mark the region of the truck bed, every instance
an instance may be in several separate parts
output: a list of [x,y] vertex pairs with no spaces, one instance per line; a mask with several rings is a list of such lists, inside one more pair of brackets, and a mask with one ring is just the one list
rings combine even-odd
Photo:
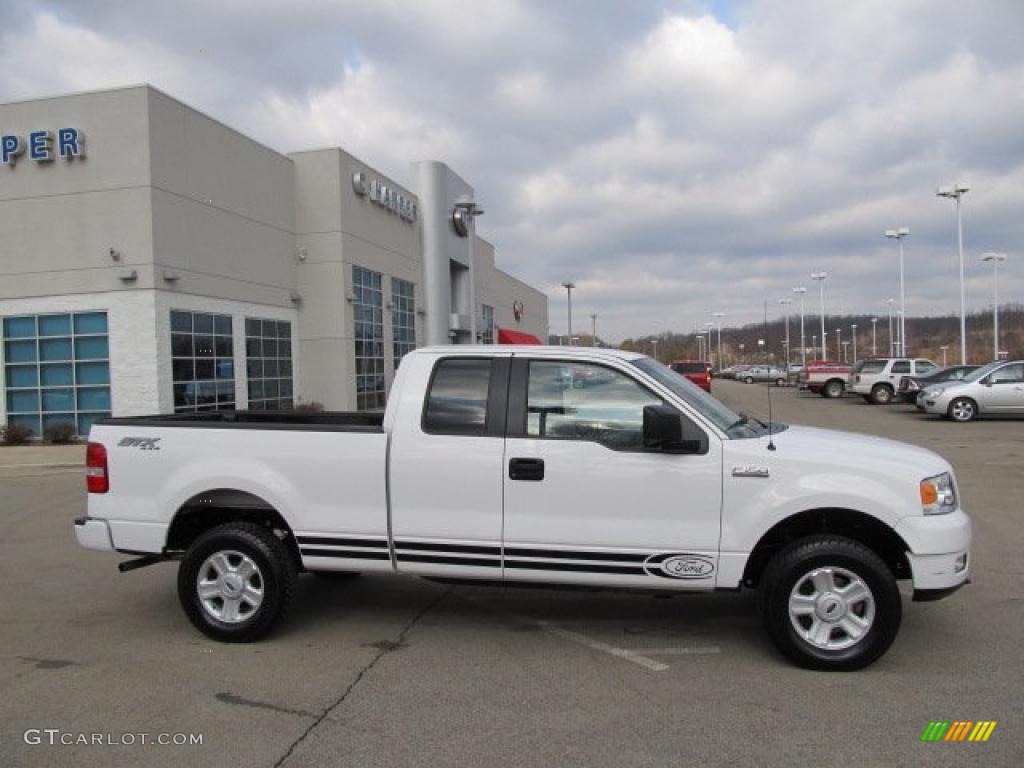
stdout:
[[383,412],[352,412],[334,411],[316,412],[294,411],[260,411],[243,410],[239,411],[215,411],[182,413],[101,419],[96,424],[107,426],[135,426],[169,428],[194,428],[316,431],[382,433],[384,416]]

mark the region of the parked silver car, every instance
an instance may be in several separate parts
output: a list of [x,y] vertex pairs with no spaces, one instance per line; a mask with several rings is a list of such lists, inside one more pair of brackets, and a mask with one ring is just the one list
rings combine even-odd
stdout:
[[994,362],[976,370],[959,382],[946,382],[928,387],[919,394],[919,402],[923,402],[926,412],[947,417],[959,422],[967,422],[982,416],[1003,415],[1024,415],[1024,360]]
[[776,366],[758,365],[753,365],[736,375],[737,379],[746,383],[761,382],[772,382],[780,386],[785,384],[787,379],[787,374],[785,370]]

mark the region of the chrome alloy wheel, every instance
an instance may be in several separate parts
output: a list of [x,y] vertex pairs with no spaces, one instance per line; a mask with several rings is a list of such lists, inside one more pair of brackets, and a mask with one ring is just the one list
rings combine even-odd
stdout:
[[262,575],[258,566],[250,557],[236,550],[222,550],[214,553],[204,561],[198,572],[196,586],[200,602],[207,614],[221,622],[232,624],[243,622],[255,615],[263,601],[264,587]]
[[851,571],[837,567],[815,568],[797,580],[791,592],[789,600],[789,613],[792,626],[803,640],[818,649],[832,651],[848,649],[861,641],[871,629],[875,616],[875,599],[866,582]]
[[965,398],[961,398],[954,401],[950,408],[950,414],[954,420],[962,422],[970,421],[974,418],[975,412],[975,408],[973,402]]

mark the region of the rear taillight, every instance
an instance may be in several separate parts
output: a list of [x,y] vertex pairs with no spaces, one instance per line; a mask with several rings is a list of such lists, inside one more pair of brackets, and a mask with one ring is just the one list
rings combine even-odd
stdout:
[[86,449],[86,469],[87,489],[89,493],[106,493],[109,489],[109,479],[106,449],[101,443],[89,442]]

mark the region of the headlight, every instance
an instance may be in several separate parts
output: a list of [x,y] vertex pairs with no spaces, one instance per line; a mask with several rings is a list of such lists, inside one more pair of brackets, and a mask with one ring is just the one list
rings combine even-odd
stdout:
[[951,474],[947,472],[939,475],[922,480],[920,484],[920,496],[924,515],[945,514],[953,511],[957,505],[956,495]]
[[931,387],[924,390],[928,396],[934,397],[938,397],[944,392],[944,388],[940,387],[936,387],[932,388]]

